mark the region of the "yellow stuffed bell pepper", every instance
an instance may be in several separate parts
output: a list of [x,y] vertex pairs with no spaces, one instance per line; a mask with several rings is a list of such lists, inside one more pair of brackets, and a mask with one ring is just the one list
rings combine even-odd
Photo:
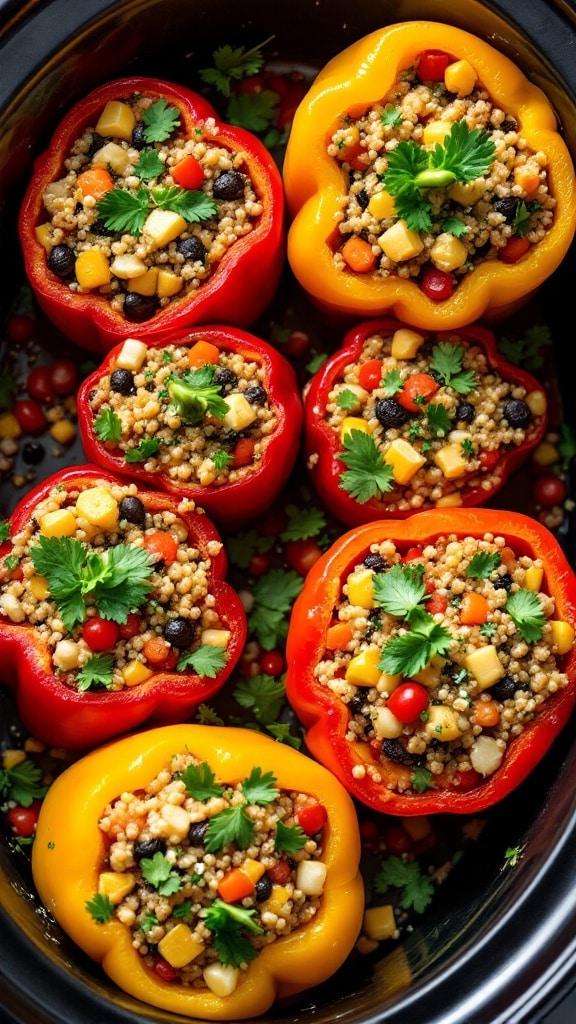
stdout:
[[455,329],[480,319],[496,321],[519,309],[560,264],[572,241],[576,225],[575,174],[570,154],[558,131],[555,115],[545,95],[504,55],[480,39],[456,27],[427,21],[397,23],[364,37],[331,60],[319,74],[295,114],[284,163],[285,191],[292,220],[288,241],[288,259],[298,281],[321,307],[333,313],[367,317],[389,313],[410,324],[425,329]]
[[190,1017],[214,1020],[244,1019],[264,1013],[272,1003],[322,982],[336,972],[351,951],[361,928],[364,904],[358,823],[352,800],[332,774],[306,756],[263,735],[236,728],[176,724],[129,736],[90,753],[67,769],[50,788],[41,808],[32,858],[33,877],[42,902],[77,945],[96,961],[121,989],[145,1003]]

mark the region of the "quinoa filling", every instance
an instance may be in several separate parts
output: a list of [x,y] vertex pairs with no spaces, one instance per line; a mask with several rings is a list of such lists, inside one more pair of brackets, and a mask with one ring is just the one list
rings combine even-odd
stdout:
[[512,549],[504,538],[487,533],[480,537],[447,534],[421,546],[401,550],[389,539],[371,547],[362,561],[350,568],[333,611],[332,624],[347,629],[344,642],[329,646],[335,631],[328,630],[325,655],[315,668],[316,679],[349,708],[347,740],[365,750],[365,763],[354,770],[361,778],[368,773],[394,791],[419,793],[433,787],[472,787],[497,770],[504,761],[509,744],[538,713],[545,701],[567,685],[561,656],[569,650],[575,633],[571,624],[555,618],[554,600],[547,592],[541,561]]
[[387,336],[376,334],[366,339],[358,361],[347,366],[328,397],[324,419],[339,437],[342,447],[338,457],[349,468],[341,474],[340,486],[361,503],[375,497],[385,502],[389,511],[408,512],[440,504],[461,505],[466,492],[485,491],[488,496],[500,483],[502,459],[515,448],[527,446],[538,436],[546,413],[546,396],[541,388],[528,393],[522,384],[504,379],[490,364],[482,345],[455,335],[428,336],[403,328]]
[[231,995],[248,965],[264,947],[306,925],[315,916],[321,904],[327,869],[322,860],[322,834],[327,818],[325,808],[308,794],[278,789],[272,772],[264,773],[256,766],[245,780],[235,784],[219,784],[208,764],[187,753],[177,753],[143,791],[123,793],[106,807],[99,824],[106,840],[106,853],[99,879],[99,889],[86,908],[100,923],[114,917],[132,931],[133,945],[149,968],[165,979],[190,987],[211,990],[220,995]]
[[64,162],[64,175],[45,189],[43,201],[48,220],[40,225],[36,235],[47,251],[47,268],[74,292],[96,294],[108,300],[112,308],[131,322],[146,322],[159,310],[194,293],[209,278],[232,245],[252,230],[264,210],[248,171],[245,153],[228,149],[217,141],[217,124],[210,118],[198,125],[190,139],[180,132],[180,110],[167,106],[166,101],[136,94],[106,105],[96,126],[87,127],[74,143]]
[[[514,260],[538,243],[553,224],[555,200],[549,189],[546,152],[532,152],[522,135],[522,125],[508,112],[496,106],[471,65],[466,61],[454,63],[456,79],[449,89],[444,81],[420,81],[417,64],[402,71],[385,97],[358,117],[345,116],[330,137],[327,153],[340,163],[348,178],[348,191],[340,217],[334,255],[335,266],[346,272],[370,272],[385,278],[391,276],[416,280],[430,298],[442,299],[482,262],[506,258],[506,247],[512,238],[521,242]],[[435,287],[429,293],[422,273],[428,268],[436,272]],[[364,271],[355,253],[354,238],[363,240]],[[429,167],[429,156],[434,152],[433,167]]]
[[[108,373],[101,377],[90,395],[94,431],[110,450],[123,452],[126,465],[141,463],[147,472],[164,474],[173,482],[203,486],[222,486],[246,477],[258,467],[269,439],[279,423],[267,393],[265,368],[255,359],[248,361],[240,354],[201,341],[191,347],[171,345],[162,348],[149,347],[135,339],[128,339]],[[212,350],[212,362],[196,361],[197,348]]]
[[200,676],[215,677],[226,664],[230,632],[219,616],[210,590],[211,558],[220,554],[221,541],[210,541],[203,553],[190,540],[186,524],[174,511],[148,511],[134,484],[119,485],[106,483],[81,491],[56,487],[37,507],[29,524],[11,538],[13,550],[4,562],[0,588],[0,613],[13,623],[32,626],[50,652],[53,670],[63,684],[79,690],[117,691],[143,683],[157,671],[191,671]]

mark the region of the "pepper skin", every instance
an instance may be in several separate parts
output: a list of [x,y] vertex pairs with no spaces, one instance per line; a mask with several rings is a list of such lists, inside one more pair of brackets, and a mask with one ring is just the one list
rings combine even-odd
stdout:
[[[384,764],[374,757],[368,744],[352,743],[346,737],[350,715],[347,706],[315,677],[315,667],[325,657],[327,632],[334,608],[350,569],[363,560],[371,545],[389,539],[404,550],[424,546],[447,534],[481,537],[487,532],[503,537],[516,553],[542,559],[545,583],[543,589],[556,599],[555,617],[576,624],[576,578],[554,536],[542,524],[520,513],[489,509],[449,509],[419,513],[406,520],[368,523],[351,530],[339,538],[310,571],[293,608],[288,634],[286,691],[289,702],[306,729],[306,744],[312,755],[336,775],[355,799],[380,812],[405,816],[445,813],[469,814],[479,812],[503,799],[525,780],[540,761],[570,717],[576,700],[576,647],[572,645],[561,665],[570,682],[542,705],[536,715],[510,743],[500,766],[495,772],[464,791],[446,787],[436,780],[434,789],[404,794],[386,787],[387,778],[392,782],[406,776],[407,769],[388,760]],[[376,780],[365,768],[378,770]]]
[[122,450],[100,440],[94,429],[94,415],[90,406],[90,394],[100,378],[111,373],[122,344],[109,352],[100,366],[81,385],[77,396],[79,428],[83,447],[88,460],[118,474],[144,483],[153,481],[155,486],[175,496],[191,499],[222,526],[240,525],[261,512],[273,502],[289,476],[298,455],[303,421],[303,408],[293,367],[281,354],[266,343],[245,331],[223,325],[211,325],[195,333],[172,332],[162,338],[162,345],[192,346],[201,339],[225,352],[237,353],[247,361],[253,361],[265,371],[264,387],[269,403],[278,418],[277,426],[267,439],[262,457],[249,472],[232,482],[220,485],[212,484],[205,485],[173,479],[159,466],[157,471],[152,473],[141,463],[127,463]]
[[[352,526],[382,518],[404,518],[418,510],[399,511],[388,507],[386,492],[381,498],[373,497],[362,504],[339,485],[345,466],[338,457],[343,448],[338,432],[328,425],[325,418],[330,393],[343,374],[346,367],[356,362],[367,339],[378,334],[387,337],[407,326],[392,318],[385,317],[363,323],[351,329],[346,335],[341,346],[323,365],[311,380],[305,396],[305,454],[310,476],[322,500],[344,525]],[[485,503],[493,496],[540,442],[546,430],[547,416],[544,412],[533,434],[521,444],[499,450],[496,464],[490,465],[490,472],[497,475],[492,487],[486,488],[486,474],[479,470],[470,475],[477,483],[458,492],[463,506],[470,507]],[[489,366],[504,380],[525,388],[527,396],[544,391],[538,381],[524,369],[510,363],[500,354],[494,334],[487,328],[477,325],[471,325],[456,332],[446,332],[444,337],[462,339],[463,344],[477,345],[485,352]],[[421,509],[434,507],[432,501],[422,504]],[[435,340],[441,342],[443,337],[439,334]],[[422,332],[428,338],[429,332]]]
[[74,292],[47,268],[47,252],[36,238],[36,229],[45,218],[42,196],[47,186],[62,175],[64,161],[72,144],[87,126],[94,125],[106,103],[139,93],[166,101],[181,111],[181,131],[190,138],[209,118],[216,121],[216,134],[209,133],[209,140],[226,148],[242,152],[256,192],[264,208],[252,231],[236,240],[212,273],[193,294],[172,302],[143,324],[136,325],[140,336],[144,331],[149,339],[173,328],[185,328],[193,324],[221,320],[244,326],[256,320],[273,297],[282,271],[284,256],[284,204],[281,175],[270,154],[257,137],[242,128],[221,123],[214,109],[204,98],[182,86],[152,78],[130,77],[112,81],[96,89],[75,105],[59,124],[46,151],[37,158],[19,215],[19,230],[26,272],[40,306],[54,325],[81,348],[103,354],[130,333],[130,325],[123,315],[112,310],[106,298],[89,292]]
[[[576,194],[573,165],[567,148],[556,129],[556,119],[548,100],[509,59],[485,42],[455,27],[428,21],[412,21],[392,25],[364,37],[332,59],[319,74],[295,115],[283,170],[288,211],[293,219],[288,236],[288,259],[295,276],[317,304],[330,313],[367,317],[390,314],[416,327],[428,329],[455,329],[480,319],[494,323],[520,308],[559,265],[570,245],[576,225]],[[550,188],[557,201],[553,225],[542,240],[515,264],[505,265],[499,260],[482,262],[459,282],[452,295],[437,302],[427,297],[416,282],[394,276],[382,279],[371,273],[347,273],[334,267],[332,246],[338,233],[335,226],[348,189],[344,171],[327,152],[327,142],[344,115],[356,116],[384,96],[401,70],[413,66],[418,55],[435,48],[449,53],[457,60],[469,61],[493,101],[517,119],[530,149],[547,152]]]
[[[340,783],[328,771],[299,752],[258,733],[234,728],[181,725],[155,729],[122,739],[82,758],[58,777],[43,801],[33,851],[33,876],[42,901],[70,937],[92,958],[100,963],[114,983],[139,1000],[168,1011],[199,1019],[228,1020],[251,1018],[265,1012],[276,999],[283,999],[320,983],[336,972],[353,948],[363,920],[363,886],[359,870],[360,843],[358,825],[353,803]],[[133,949],[131,931],[116,918],[100,925],[86,912],[85,904],[98,889],[97,880],[105,859],[105,839],[97,824],[107,803],[123,793],[145,787],[178,751],[187,750],[208,764],[221,782],[234,783],[246,777],[255,766],[274,775],[278,789],[315,794],[328,811],[323,860],[328,870],[320,909],[312,921],[283,938],[265,946],[243,974],[235,991],[226,998],[206,990],[186,989],[160,979],[146,969],[139,954]]]
[[[117,735],[148,723],[179,722],[192,716],[199,704],[209,700],[224,684],[243,650],[247,630],[245,614],[238,595],[225,580],[227,559],[223,546],[218,554],[209,556],[211,563],[210,593],[214,595],[215,607],[230,633],[227,663],[215,677],[200,676],[190,669],[179,672],[157,670],[144,682],[115,691],[80,690],[62,683],[54,671],[48,645],[42,641],[34,624],[12,622],[5,615],[0,616],[0,659],[3,667],[2,679],[14,692],[20,718],[24,726],[31,734],[47,744],[77,750],[89,749]],[[33,519],[36,506],[57,485],[72,491],[81,491],[101,483],[123,483],[117,477],[91,465],[68,468],[50,477],[32,491],[18,504],[9,521],[13,535]],[[184,522],[200,553],[207,553],[209,544],[220,537],[208,516],[180,509],[175,499],[163,493],[139,489],[138,496],[149,511],[171,511]],[[11,545],[8,540],[0,550],[0,562],[10,553]]]

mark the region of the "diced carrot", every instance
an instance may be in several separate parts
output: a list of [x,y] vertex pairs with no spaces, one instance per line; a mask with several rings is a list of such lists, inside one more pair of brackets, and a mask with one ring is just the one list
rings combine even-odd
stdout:
[[217,346],[200,338],[189,350],[188,355],[188,360],[190,368],[197,368],[207,364],[217,364],[219,360],[219,350]]
[[371,245],[363,239],[357,236],[351,236],[344,244],[340,251],[343,258],[350,269],[358,273],[367,273],[374,269],[376,262],[376,256],[373,251]]
[[83,196],[91,195],[98,200],[109,191],[113,189],[114,183],[112,176],[106,168],[102,167],[93,167],[79,174],[77,180],[77,184]]
[[166,640],[159,636],[155,636],[147,640],[144,645],[142,653],[146,661],[152,664],[157,665],[162,664],[166,661],[168,654],[171,649]]
[[239,468],[251,464],[253,460],[255,442],[253,438],[247,437],[240,437],[237,442],[233,454],[233,461],[230,468]]
[[353,636],[353,631],[351,625],[347,622],[338,622],[328,628],[326,634],[326,645],[327,649],[332,651],[345,649]]
[[251,895],[254,891],[255,885],[252,879],[244,872],[239,868],[235,868],[226,873],[220,881],[218,885],[218,893],[222,900],[229,903],[237,902]]
[[537,190],[540,184],[540,177],[538,171],[530,166],[522,165],[514,169],[514,182],[523,189],[528,197],[532,196]]
[[525,237],[514,235],[506,242],[504,247],[499,250],[498,255],[499,260],[506,264],[515,264],[527,253],[531,246],[529,240]]
[[488,615],[488,603],[485,597],[481,594],[474,591],[464,593],[461,603],[459,615],[461,623],[467,625],[482,624],[486,622]]
[[162,531],[156,531],[152,533],[145,535],[143,542],[143,546],[154,560],[169,564],[176,559],[178,551],[178,544],[170,534]]
[[500,720],[500,713],[497,702],[491,699],[489,700],[479,699],[474,704],[474,717],[477,724],[484,728],[490,728],[496,726]]

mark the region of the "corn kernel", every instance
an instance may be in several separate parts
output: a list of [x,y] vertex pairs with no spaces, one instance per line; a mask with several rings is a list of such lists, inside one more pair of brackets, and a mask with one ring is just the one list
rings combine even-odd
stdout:
[[430,251],[430,258],[436,267],[448,273],[463,266],[467,262],[468,254],[466,247],[460,240],[453,235],[447,232],[442,232],[435,241]]
[[449,190],[449,197],[454,201],[465,207],[472,206],[483,196],[486,189],[486,181],[482,177],[471,181],[463,183],[457,182],[452,185]]
[[5,412],[0,415],[0,440],[16,440],[21,436],[22,432],[20,425],[15,415],[10,412]]
[[539,592],[543,577],[543,569],[535,566],[531,566],[526,570],[524,583],[524,587],[528,590]]
[[215,647],[226,648],[230,640],[231,634],[229,630],[209,628],[202,631],[201,636],[201,644]]
[[37,242],[47,250],[51,249],[51,223],[45,223],[35,228],[35,235]]
[[163,268],[159,268],[157,280],[157,295],[161,298],[166,297],[170,297],[178,293],[182,288],[184,283],[182,278],[175,274]]
[[141,661],[134,659],[125,666],[122,673],[125,685],[128,686],[134,686],[144,682],[152,676],[152,671]]
[[80,492],[76,504],[76,509],[79,517],[86,520],[87,522],[104,530],[111,530],[115,528],[118,522],[119,514],[119,508],[118,503],[108,488],[104,486],[98,485]]
[[549,620],[549,624],[552,632],[552,641],[556,646],[558,654],[562,655],[568,653],[571,649],[574,642],[575,633],[574,629],[568,622],[561,620]]
[[373,687],[377,685],[381,674],[378,664],[380,657],[380,652],[378,648],[371,647],[362,651],[350,660],[347,667],[345,675],[346,681],[352,685],[363,687]]
[[348,575],[346,583],[347,593],[348,599],[351,605],[357,606],[368,609],[374,607],[374,572],[365,566],[356,570]]
[[361,417],[346,416],[341,424],[340,431],[340,441],[344,443],[344,438],[354,430],[358,430],[369,434],[371,433],[369,425],[367,421]]
[[422,140],[424,145],[434,147],[437,143],[442,144],[446,136],[451,132],[452,126],[451,122],[438,120],[429,122],[423,127]]
[[449,92],[455,93],[460,97],[468,96],[473,90],[477,81],[477,77],[476,72],[471,64],[467,60],[463,59],[449,64],[446,68],[444,75],[444,81],[446,88]]
[[289,899],[289,895],[288,891],[284,886],[278,885],[273,885],[271,894],[266,903],[266,910],[277,915],[281,914],[282,910]]
[[394,198],[387,192],[382,190],[371,197],[368,206],[368,211],[371,216],[377,220],[383,220],[395,216]]
[[391,345],[391,356],[395,359],[401,360],[414,358],[425,339],[424,335],[408,328],[400,328],[394,332]]
[[545,414],[547,410],[547,400],[545,392],[539,389],[533,391],[526,395],[525,401],[534,416],[541,416]]
[[50,429],[50,435],[57,443],[65,445],[73,441],[76,435],[76,427],[70,420],[63,418],[52,425]]
[[50,592],[47,579],[43,576],[39,574],[34,574],[27,582],[28,588],[35,598],[40,601],[44,600],[48,597]]
[[179,922],[158,942],[158,952],[173,968],[180,969],[198,957],[204,951],[204,944],[195,936],[189,926],[183,922]]

